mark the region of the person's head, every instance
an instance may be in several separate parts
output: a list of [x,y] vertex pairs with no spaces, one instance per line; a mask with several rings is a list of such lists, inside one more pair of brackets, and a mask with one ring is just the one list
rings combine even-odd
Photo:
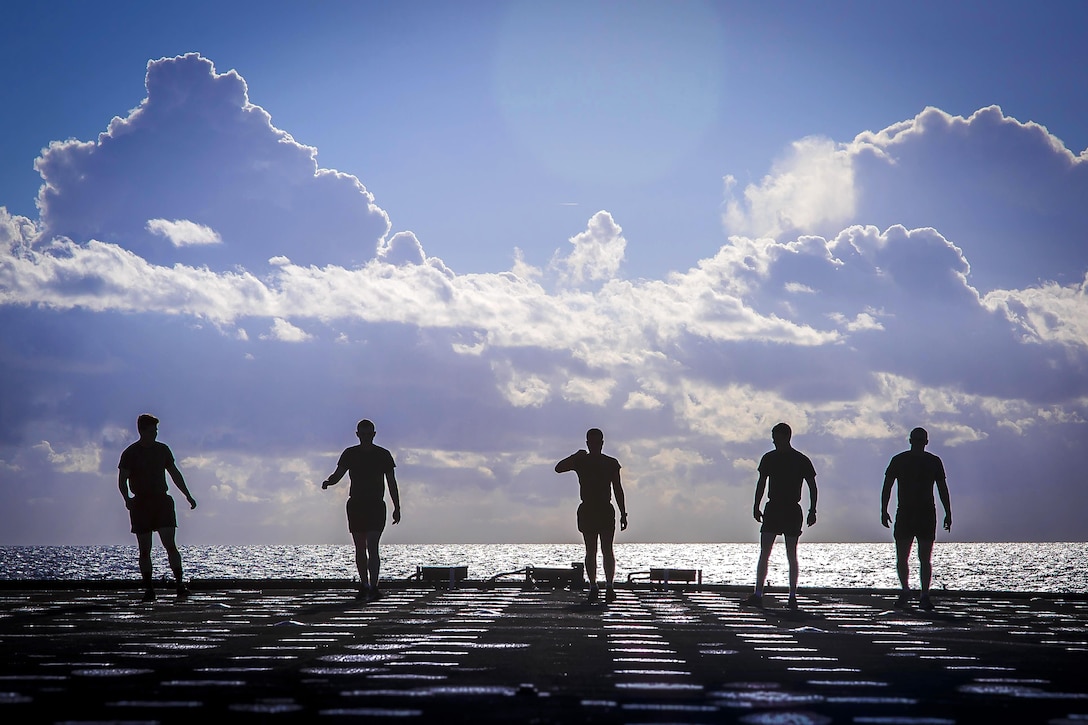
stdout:
[[792,429],[786,422],[780,422],[773,427],[771,432],[773,444],[777,445],[789,445],[792,435]]
[[928,444],[928,434],[925,428],[917,427],[910,432],[909,441],[912,447],[918,446],[923,447]]
[[592,452],[599,452],[603,449],[604,439],[603,431],[597,428],[590,428],[586,434],[586,440],[587,448]]
[[357,435],[362,442],[371,442],[375,436],[376,431],[374,423],[367,419],[362,419],[357,425]]
[[157,435],[159,420],[154,415],[144,413],[138,416],[137,423],[137,429],[141,439],[148,440],[154,440]]

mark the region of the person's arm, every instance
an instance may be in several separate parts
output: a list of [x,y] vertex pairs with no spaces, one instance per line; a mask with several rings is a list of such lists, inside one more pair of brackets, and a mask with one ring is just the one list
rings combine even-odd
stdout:
[[166,469],[175,485],[185,496],[190,505],[190,509],[196,509],[197,503],[187,488],[185,481],[175,462],[171,461],[167,464]]
[[809,489],[810,506],[807,518],[807,525],[811,526],[815,524],[817,519],[817,499],[818,495],[815,476],[813,475],[806,479]]
[[588,455],[586,450],[582,449],[562,460],[555,465],[555,473],[563,473],[575,470],[575,463],[578,458]]
[[348,467],[338,464],[333,474],[330,475],[322,484],[322,490],[324,490],[331,486],[336,485],[343,477],[347,473]]
[[613,482],[613,490],[618,507],[620,511],[620,527],[621,531],[627,529],[627,513],[625,503],[625,498],[621,482],[620,470],[617,468]]
[[952,524],[952,516],[949,493],[946,481],[943,477],[936,481],[939,496],[945,511],[945,517],[943,527],[946,531],[950,531]]
[[753,509],[753,517],[758,522],[762,522],[763,515],[760,507],[765,490],[768,476],[764,473],[761,473],[758,479],[755,491],[755,495]]
[[881,496],[881,523],[886,528],[890,528],[891,517],[888,512],[891,494],[891,490],[895,480],[895,475],[889,470],[885,475]]
[[386,474],[386,480],[390,495],[394,508],[392,514],[392,522],[394,525],[399,523],[401,519],[401,515],[398,485],[395,476],[394,470],[390,469]]
[[128,486],[128,481],[130,473],[128,469],[120,468],[118,474],[118,487],[125,502],[126,509],[129,507],[132,500]]

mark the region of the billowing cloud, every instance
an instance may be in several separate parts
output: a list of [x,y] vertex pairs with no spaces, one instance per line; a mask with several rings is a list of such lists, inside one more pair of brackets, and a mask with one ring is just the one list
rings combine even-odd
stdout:
[[[748,184],[743,193],[743,202],[735,198],[728,198],[724,215],[727,227],[734,233],[777,237],[785,233],[817,233],[838,228],[852,219],[856,209],[858,190],[855,185],[854,168],[849,147],[824,138],[810,137],[792,144],[788,153],[759,184]],[[732,192],[737,182],[732,176],[726,176],[727,189]]]
[[613,278],[618,271],[623,260],[626,244],[622,231],[607,211],[600,211],[590,219],[587,230],[569,239],[574,248],[564,257],[557,257],[554,263],[559,270],[561,278],[565,283],[577,286],[587,281],[607,280]]
[[212,228],[187,220],[150,219],[147,223],[146,227],[148,231],[164,237],[176,247],[199,245],[218,244],[222,242],[221,238]]
[[[388,216],[374,204],[373,197],[354,176],[317,167],[317,149],[298,143],[287,133],[273,126],[269,113],[249,101],[247,83],[235,72],[218,73],[211,62],[195,53],[147,63],[145,100],[125,117],[115,117],[96,140],[52,142],[35,164],[44,181],[38,199],[45,239],[100,240],[136,253],[152,264],[197,264],[221,271],[240,265],[256,272],[272,256],[286,253],[298,263],[358,264],[374,257],[377,243],[389,230]],[[162,231],[146,220],[193,220],[218,234],[222,242],[211,247],[185,245],[165,247],[153,239]]]
[[[542,542],[551,539],[577,495],[550,470],[595,425],[605,429],[610,450],[622,460],[632,508],[656,514],[633,536],[709,540],[748,539],[753,463],[768,446],[771,425],[788,419],[798,445],[816,460],[826,516],[817,537],[860,540],[884,535],[873,512],[883,468],[914,425],[924,424],[950,472],[954,502],[991,497],[987,518],[956,515],[969,538],[1012,536],[1043,499],[1088,505],[1088,495],[1069,485],[1084,466],[1083,440],[1088,410],[1088,340],[1084,238],[1085,163],[1039,126],[1006,118],[994,107],[961,119],[930,108],[914,119],[846,141],[802,139],[757,183],[725,201],[729,232],[703,260],[655,280],[623,277],[628,236],[608,210],[594,213],[542,269],[530,265],[516,249],[508,272],[452,270],[411,231],[398,231],[360,180],[317,165],[317,152],[275,127],[236,72],[219,73],[199,55],[150,62],[145,102],[92,141],[55,142],[39,158],[41,217],[33,220],[0,210],[0,421],[0,469],[9,481],[0,526],[12,542],[34,538],[24,521],[40,521],[45,502],[78,499],[108,527],[118,518],[114,465],[140,411],[162,417],[161,433],[208,504],[185,525],[207,541],[327,541],[330,525],[342,532],[340,500],[314,484],[330,472],[361,416],[377,420],[381,442],[394,450],[411,518],[389,535],[407,540],[478,540],[480,530]],[[114,530],[62,525],[75,508],[60,503],[46,515],[69,540],[114,538]],[[1083,537],[1083,523],[1065,515],[1047,525],[1047,537]],[[1037,481],[1028,492],[1008,478]]]
[[1062,284],[1078,283],[1088,269],[1088,264],[1073,240],[1088,237],[1088,221],[1077,201],[1088,196],[1088,149],[1075,154],[1041,124],[1006,117],[998,106],[989,106],[965,118],[930,107],[914,118],[877,131],[864,131],[847,143],[807,140],[794,144],[790,154],[759,184],[749,184],[738,199],[734,186],[729,188],[724,219],[730,233],[777,237],[788,233],[833,233],[835,225],[865,224],[883,229],[898,224],[908,228],[933,227],[970,253],[974,283],[984,292],[999,288],[1012,289],[1053,281]]

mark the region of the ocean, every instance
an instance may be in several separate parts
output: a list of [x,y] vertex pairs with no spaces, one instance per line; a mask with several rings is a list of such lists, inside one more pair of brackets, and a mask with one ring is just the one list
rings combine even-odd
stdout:
[[[937,543],[935,547],[933,588],[955,590],[1078,593],[1088,593],[1088,543]],[[353,579],[356,575],[353,546],[347,545],[267,545],[181,546],[187,579]],[[382,546],[382,578],[391,580],[404,579],[415,573],[417,566],[467,566],[470,579],[520,580],[517,572],[527,567],[568,567],[585,556],[582,544],[391,544]],[[0,579],[90,580],[139,578],[135,544],[108,546],[0,546]],[[626,581],[628,575],[658,567],[702,569],[704,584],[752,585],[759,547],[754,543],[686,544],[617,543],[617,581]],[[800,587],[898,588],[893,543],[800,543]],[[768,585],[784,587],[788,579],[784,548],[779,541],[772,556]],[[157,540],[153,552],[156,577],[169,574],[165,554]],[[912,556],[912,585],[917,586],[917,560]]]

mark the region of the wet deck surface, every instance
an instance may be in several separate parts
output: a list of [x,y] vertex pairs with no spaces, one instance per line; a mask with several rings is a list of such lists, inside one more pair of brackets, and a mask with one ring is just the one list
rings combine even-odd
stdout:
[[343,588],[208,588],[181,602],[164,590],[153,604],[140,604],[138,590],[0,590],[0,717],[6,722],[215,722],[333,722],[362,717],[401,722],[737,722],[761,724],[851,723],[1088,722],[1088,601],[1083,597],[1029,597],[958,593],[938,600],[935,612],[893,610],[890,592],[805,592],[798,612],[781,609],[785,599],[771,595],[764,611],[743,608],[741,591],[620,589],[615,603],[589,606],[582,593],[467,584],[451,591],[413,586],[389,589],[378,603],[356,603]]

